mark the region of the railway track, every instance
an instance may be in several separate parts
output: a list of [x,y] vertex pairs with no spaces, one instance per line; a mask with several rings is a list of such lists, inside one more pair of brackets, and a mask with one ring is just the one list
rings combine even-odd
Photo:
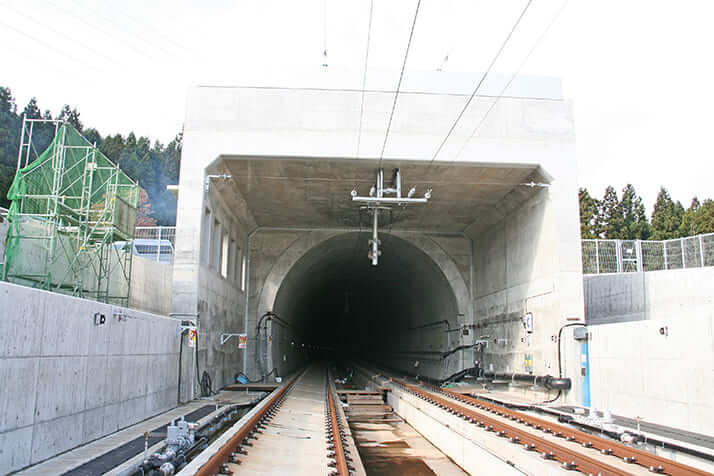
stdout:
[[204,476],[243,474],[278,474],[305,475],[326,474],[336,476],[363,475],[360,462],[353,460],[354,450],[334,386],[329,369],[326,364],[314,364],[269,396],[267,401],[244,422],[239,422],[240,427],[226,442],[220,442],[220,448],[204,461],[194,462],[193,467],[187,467],[185,474]]
[[581,446],[598,450],[604,455],[610,455],[621,459],[626,462],[642,466],[655,474],[668,474],[672,476],[685,476],[692,475],[697,476],[710,475],[710,473],[621,443],[594,435],[563,425],[544,420],[521,412],[508,409],[504,407],[445,389],[431,385],[425,385],[430,389],[471,406],[505,417],[517,422],[580,444]]
[[[642,468],[648,472],[656,474],[667,474],[673,476],[702,476],[712,474],[707,472],[607,439],[529,415],[431,385],[419,386],[413,385],[402,379],[391,377],[391,382],[417,397],[464,419],[484,429],[523,447],[524,450],[536,452],[543,458],[559,462],[564,469],[575,471],[590,475],[628,475],[642,471],[634,468]],[[552,436],[563,439],[566,443],[577,443],[586,451],[574,450],[572,444],[562,444],[553,440]],[[601,455],[593,456],[591,450],[599,450]],[[623,462],[633,469],[622,468]],[[533,431],[543,432],[542,436]]]
[[[313,364],[274,392],[240,422],[238,427],[200,461],[195,460],[179,474],[217,475],[270,474],[352,476],[363,476],[365,472],[348,425],[330,368],[325,364]],[[645,474],[667,474],[673,476],[703,476],[711,473],[608,439],[472,397],[420,382],[416,385],[399,376],[381,373],[393,391],[401,390],[399,399],[406,398],[414,402],[423,401],[433,405],[432,415],[440,415],[440,409],[456,417],[471,423],[494,436],[482,436],[488,441],[504,441],[501,451],[513,444],[512,456],[518,461],[518,466],[507,460],[502,460],[520,471],[529,472],[531,466],[544,470],[552,466],[555,473],[566,470],[589,475],[613,476]],[[479,429],[461,434],[478,442]],[[518,447],[532,454],[519,453]],[[376,375],[361,368],[363,374]]]

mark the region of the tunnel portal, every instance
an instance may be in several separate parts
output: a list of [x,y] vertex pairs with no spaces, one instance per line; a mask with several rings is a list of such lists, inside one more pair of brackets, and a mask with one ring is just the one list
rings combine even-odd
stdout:
[[451,329],[456,327],[458,307],[451,285],[437,264],[424,252],[406,240],[390,234],[381,235],[383,253],[379,266],[372,266],[367,258],[366,247],[368,232],[342,233],[320,243],[305,253],[292,267],[282,282],[276,296],[273,311],[281,318],[273,326],[273,359],[289,368],[291,361],[298,364],[308,357],[325,356],[341,360],[362,359],[380,362],[388,366],[399,367],[424,362],[426,367],[441,366],[442,355],[449,350]]

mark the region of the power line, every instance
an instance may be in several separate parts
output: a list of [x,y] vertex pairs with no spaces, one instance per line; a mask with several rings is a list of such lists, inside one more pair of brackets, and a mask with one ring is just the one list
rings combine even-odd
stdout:
[[430,167],[453,132],[476,95],[480,89],[491,70],[505,48],[510,39],[525,15],[533,0],[528,0],[525,6],[495,55],[491,61],[487,69],[477,84],[475,88],[442,141],[430,161]]
[[381,167],[382,162],[394,114],[406,65],[417,18],[420,6],[421,0],[418,0],[412,24],[405,54],[397,86],[387,128],[386,131],[383,144],[380,155],[379,167]]
[[[71,17],[72,17],[85,25],[99,32],[114,41],[116,38],[98,27],[85,20],[81,17],[62,7],[58,5],[55,1],[51,0],[44,0],[55,7],[58,10]],[[153,61],[155,58],[149,55],[145,52],[136,48],[134,45],[127,42],[123,42],[126,46],[133,50],[137,53]]]
[[[98,17],[102,19],[106,22],[110,24],[121,34],[130,39],[134,37],[138,38],[144,42],[151,47],[159,48],[168,54],[172,54],[169,51],[159,45],[154,45],[151,41],[144,38],[140,35],[131,35],[126,32],[124,27],[115,21],[111,18],[105,15],[101,12],[84,4],[79,3],[75,0],[71,0],[75,5],[81,9],[85,9],[93,13]],[[154,60],[156,58],[150,57]]]
[[174,40],[169,36],[163,33],[159,30],[151,25],[147,23],[137,19],[133,16],[122,10],[119,10],[119,13],[140,27],[148,28],[153,31],[155,35],[163,38],[167,43],[171,43],[174,47],[180,50],[186,50],[192,53],[195,53],[195,51],[185,45]]
[[369,55],[371,32],[373,13],[373,6],[374,0],[370,0],[370,5],[368,25],[367,40],[365,58],[363,75],[362,84],[359,127],[356,155],[356,157],[359,157],[359,153],[361,140],[362,127],[363,123],[364,103],[366,84],[367,71]]
[[[0,26],[3,26],[8,29],[35,42],[40,44],[45,47],[76,62],[86,66],[96,71],[98,71],[95,66],[85,62],[68,54],[64,51],[40,39],[18,29],[4,22],[0,21]],[[66,71],[63,67],[62,70]]]
[[113,64],[116,64],[116,59],[111,58],[93,48],[74,38],[36,19],[9,5],[1,5],[3,6],[15,12],[15,13],[45,29],[49,30],[54,33],[72,42],[77,44],[86,50],[98,56],[103,58]]
[[497,103],[503,97],[513,81],[520,73],[522,69],[528,61],[535,50],[536,50],[560,16],[567,5],[569,0],[565,0],[555,14],[547,26],[535,42],[527,54],[509,80],[501,91],[496,97],[482,118],[469,137],[464,143],[455,157],[451,162],[455,162],[463,152],[468,144],[478,132]]
[[327,56],[327,0],[323,0],[323,63],[322,67],[328,67]]

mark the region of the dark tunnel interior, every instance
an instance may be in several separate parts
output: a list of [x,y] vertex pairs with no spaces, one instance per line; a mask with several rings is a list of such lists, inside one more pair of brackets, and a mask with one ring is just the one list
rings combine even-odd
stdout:
[[458,310],[456,300],[450,284],[436,263],[419,248],[405,240],[389,234],[380,235],[382,253],[378,266],[373,266],[367,257],[367,241],[370,233],[345,233],[322,242],[300,258],[285,277],[277,294],[273,310],[284,323],[275,323],[283,337],[277,342],[273,341],[273,360],[289,371],[310,356],[340,360],[357,359],[379,362],[389,366],[405,359],[399,356],[409,355],[416,359],[437,356],[447,350],[450,336],[447,329],[456,325]]

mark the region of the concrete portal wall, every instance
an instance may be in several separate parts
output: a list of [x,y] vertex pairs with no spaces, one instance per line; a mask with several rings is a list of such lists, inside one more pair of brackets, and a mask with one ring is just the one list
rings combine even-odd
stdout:
[[[0,425],[0,473],[10,472],[38,462],[172,408],[176,405],[177,389],[178,340],[175,320],[142,312],[0,282]],[[106,324],[95,326],[93,317],[96,312],[106,315]],[[124,316],[121,321],[113,316],[115,310]]]
[[[583,322],[582,279],[579,260],[579,226],[576,211],[570,209],[577,206],[577,192],[574,181],[566,181],[557,187],[541,190],[535,199],[524,204],[487,232],[474,239],[474,295],[475,337],[488,336],[488,344],[481,355],[483,367],[486,371],[559,375],[556,339],[561,326],[574,322]],[[573,378],[573,390],[566,394],[567,400],[579,401],[580,379],[577,364],[573,359],[563,358],[563,376]],[[570,332],[564,332],[562,339],[564,354],[574,351],[575,345]],[[534,331],[527,334],[523,321],[526,312],[533,313]],[[532,370],[526,367],[526,356],[532,360]],[[524,387],[516,387],[513,391],[523,391]]]
[[130,308],[167,316],[171,311],[171,306],[173,275],[173,268],[171,264],[158,262],[150,259],[133,256],[130,296],[129,303]]
[[[381,151],[390,114],[398,72],[388,81],[370,82],[363,93],[360,74],[336,76],[324,71],[295,87],[265,85],[232,87],[197,87],[188,92],[177,217],[176,259],[174,267],[173,312],[194,314],[211,305],[233,312],[232,293],[220,291],[214,303],[202,289],[213,284],[206,281],[211,274],[202,272],[201,252],[206,231],[202,218],[206,205],[214,202],[213,190],[222,186],[219,180],[213,181],[206,194],[205,175],[228,172],[216,169],[216,159],[222,156],[328,158],[419,160],[441,162],[460,161],[465,162],[540,166],[541,171],[553,180],[540,196],[538,205],[526,204],[509,213],[486,232],[468,236],[474,240],[474,287],[476,298],[466,315],[475,315],[474,323],[501,315],[511,318],[528,304],[535,311],[537,329],[530,344],[520,341],[513,322],[502,324],[495,333],[520,346],[516,354],[504,348],[494,353],[493,362],[502,370],[515,369],[530,345],[543,355],[535,363],[537,371],[554,371],[555,344],[548,342],[569,317],[583,319],[583,299],[572,106],[560,97],[558,80],[545,80],[550,86],[542,96],[532,91],[525,97],[501,98],[492,110],[489,98],[477,97],[435,159],[433,155],[478,80],[478,74],[425,73],[417,75],[407,71],[393,120],[386,149]],[[225,323],[252,329],[261,312],[256,301],[261,288],[254,283],[273,258],[254,239],[251,245],[251,278],[247,319],[237,311]],[[246,233],[271,223],[256,223],[238,192],[226,184],[223,191],[237,198],[224,208]],[[476,222],[504,215],[504,203],[493,203],[472,219]],[[215,333],[219,326],[210,318],[201,319]],[[567,376],[578,375],[577,368],[566,369]],[[474,355],[461,356],[471,364]],[[208,366],[224,365],[208,359]],[[488,109],[488,119],[480,124]],[[294,79],[288,72],[281,77]],[[254,359],[248,355],[248,367]],[[478,125],[478,135],[471,134]]]
[[714,306],[714,267],[667,270],[638,273],[628,273],[593,275],[585,275],[584,282],[586,318],[588,325],[631,321],[667,319],[684,315],[694,315],[707,314]]
[[632,418],[641,417],[647,422],[661,424],[709,435],[714,435],[714,330],[714,308],[710,306],[707,310],[702,309],[695,313],[685,312],[674,314],[670,318],[590,326],[589,350],[591,398],[593,407]]

